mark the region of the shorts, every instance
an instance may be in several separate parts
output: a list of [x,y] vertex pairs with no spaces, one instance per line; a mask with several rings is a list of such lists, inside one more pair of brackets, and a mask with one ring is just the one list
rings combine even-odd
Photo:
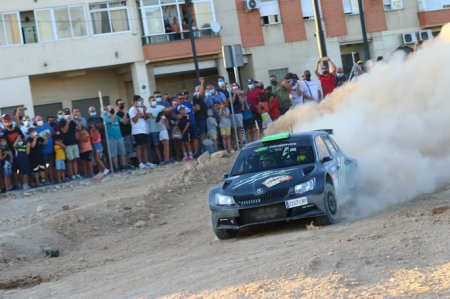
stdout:
[[256,128],[255,121],[255,119],[253,118],[249,118],[251,119],[247,119],[243,121],[245,130]]
[[124,155],[126,154],[125,147],[124,143],[123,138],[121,138],[117,140],[109,140],[109,142],[111,158],[117,157],[119,155]]
[[189,130],[186,130],[186,131],[182,137],[181,140],[183,142],[189,142],[190,140]]
[[207,123],[206,119],[202,118],[203,119],[196,119],[196,124],[198,129],[198,133],[200,134],[204,134],[207,133]]
[[79,150],[78,145],[69,145],[65,147],[66,160],[70,161],[79,158]]
[[147,142],[148,136],[149,135],[141,133],[143,134],[137,134],[133,135],[133,137],[135,141],[137,146],[141,146],[142,145],[147,144]]
[[196,124],[190,124],[189,128],[188,132],[189,131],[191,139],[198,139],[199,137],[199,132],[198,128]]
[[55,161],[56,167],[56,169],[59,170],[65,170],[65,161],[63,160],[57,160]]
[[17,169],[20,170],[22,176],[23,175],[29,175],[30,173],[30,168],[28,162],[29,161],[17,161]]
[[46,164],[53,163],[55,163],[55,153],[44,153],[44,157]]
[[149,147],[154,146],[158,146],[160,142],[159,141],[159,132],[150,132],[148,135],[148,145]]
[[91,160],[91,158],[92,150],[88,151],[85,152],[81,153],[80,154],[80,158],[82,161],[86,161],[90,162]]
[[125,149],[126,154],[133,152],[133,144],[131,135],[126,135],[128,136],[124,136],[123,138]]
[[[234,122],[236,126],[236,127],[241,128],[243,127],[243,117],[242,113],[237,113],[235,114],[234,115]],[[232,126],[234,129],[233,120],[232,122]]]
[[103,151],[103,146],[101,142],[97,142],[99,143],[93,143],[92,146],[94,152],[98,152],[102,153]]
[[217,135],[211,135],[208,137],[212,140],[217,140]]
[[3,175],[4,177],[11,176],[12,174],[12,168],[10,167],[4,167],[3,170]]
[[41,171],[45,171],[45,166],[40,164],[36,165],[33,165],[36,167],[33,167],[33,173],[37,173]]
[[220,127],[220,133],[222,136],[227,135],[229,135],[230,137],[231,133],[231,127]]
[[160,131],[159,135],[159,139],[160,141],[165,140],[169,140],[169,137],[168,130],[163,130],[161,131]]

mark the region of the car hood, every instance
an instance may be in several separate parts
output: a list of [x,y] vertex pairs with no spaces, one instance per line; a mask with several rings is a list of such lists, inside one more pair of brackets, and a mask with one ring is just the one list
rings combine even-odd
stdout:
[[222,192],[229,195],[254,194],[260,194],[272,189],[287,187],[297,184],[304,181],[306,177],[310,177],[310,174],[314,171],[315,166],[310,164],[303,167],[299,166],[284,168],[274,169],[261,172],[239,175],[227,178],[222,188]]

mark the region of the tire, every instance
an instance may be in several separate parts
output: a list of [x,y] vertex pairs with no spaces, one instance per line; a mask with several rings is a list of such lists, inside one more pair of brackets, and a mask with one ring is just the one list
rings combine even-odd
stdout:
[[323,199],[324,201],[324,210],[326,214],[327,215],[316,217],[318,224],[323,226],[337,223],[339,219],[339,210],[335,192],[334,187],[329,183],[327,183],[325,187]]
[[225,229],[217,229],[217,222],[219,217],[218,216],[213,210],[211,213],[211,215],[212,225],[216,236],[217,236],[218,239],[223,240],[235,238],[237,237],[239,230]]

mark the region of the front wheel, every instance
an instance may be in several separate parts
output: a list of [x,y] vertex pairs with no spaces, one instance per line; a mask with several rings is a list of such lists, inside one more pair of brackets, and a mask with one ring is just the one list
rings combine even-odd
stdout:
[[317,217],[317,221],[319,225],[328,225],[337,223],[339,218],[339,210],[334,188],[330,183],[327,183],[325,188],[323,197],[324,203],[324,208],[326,215]]
[[212,211],[211,214],[211,218],[214,231],[218,239],[223,240],[229,239],[236,238],[238,234],[238,230],[226,229],[217,229],[217,225],[219,217],[216,213]]

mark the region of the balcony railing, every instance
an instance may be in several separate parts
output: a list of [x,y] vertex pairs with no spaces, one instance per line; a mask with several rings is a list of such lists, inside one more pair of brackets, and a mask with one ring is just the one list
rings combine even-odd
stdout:
[[[188,39],[190,39],[190,33],[188,32],[181,32],[179,33],[171,33],[156,35],[146,36],[142,37],[142,41],[143,45],[154,44],[173,42]],[[214,36],[218,36],[219,34],[214,32],[210,29],[200,29],[202,30],[194,31],[193,34],[195,38],[201,38]]]

